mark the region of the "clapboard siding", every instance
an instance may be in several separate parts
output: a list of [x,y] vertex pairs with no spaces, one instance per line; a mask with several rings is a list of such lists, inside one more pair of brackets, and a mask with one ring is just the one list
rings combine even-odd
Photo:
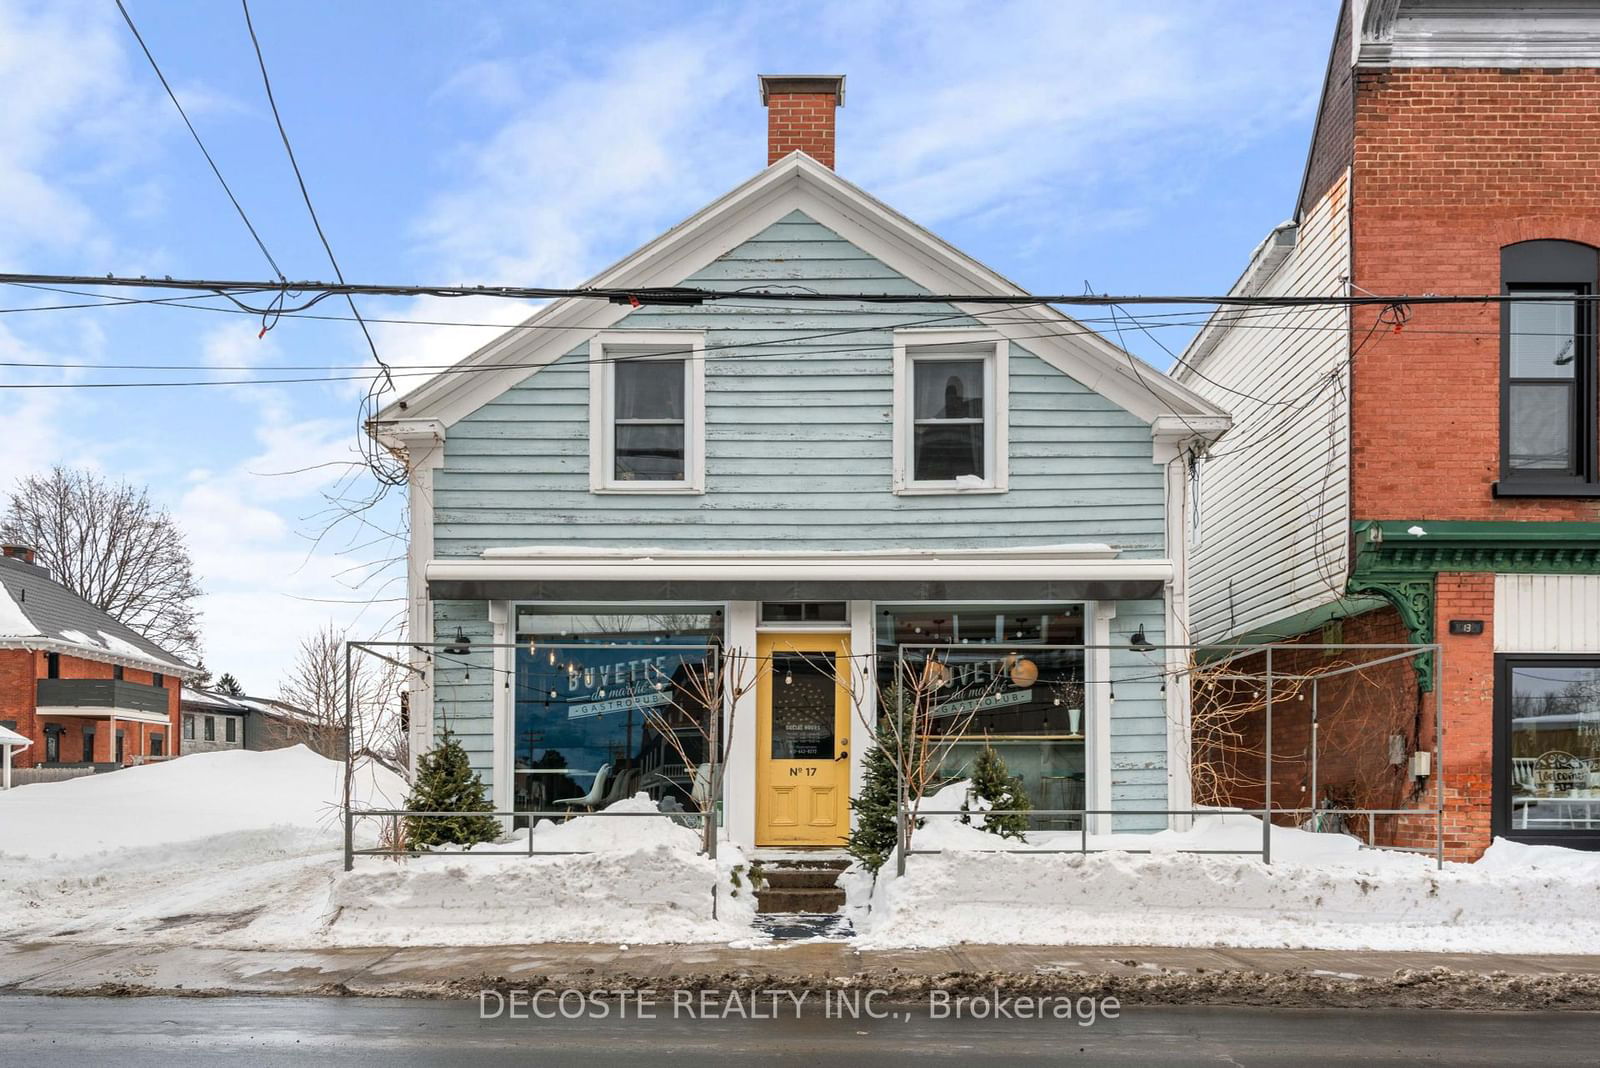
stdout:
[[481,601],[434,601],[434,632],[442,640],[452,640],[458,626],[472,644],[465,656],[450,655],[435,649],[431,664],[435,733],[441,735],[447,729],[459,740],[489,790],[493,787],[493,751],[494,743],[492,697],[494,674],[491,651],[484,647],[493,641],[493,629],[488,616],[486,603]]
[[[1348,370],[1348,313],[1341,308],[1253,309],[1220,317],[1229,323],[1212,338],[1201,332],[1176,377],[1232,414],[1235,426],[1202,465],[1202,539],[1191,555],[1191,627],[1197,641],[1213,641],[1236,637],[1340,597],[1346,578],[1349,515]],[[1347,178],[1340,178],[1301,222],[1292,249],[1265,281],[1251,286],[1251,293],[1342,295],[1349,268]]]
[[[764,306],[754,299],[743,306],[645,307],[622,319],[614,330],[704,330],[706,351],[706,493],[694,496],[590,493],[588,345],[580,345],[448,428],[443,466],[433,476],[434,555],[472,558],[489,548],[528,545],[828,550],[909,547],[977,548],[1105,541],[1130,558],[1164,555],[1163,471],[1153,460],[1149,426],[1016,344],[1009,358],[1009,491],[1003,494],[899,497],[892,492],[892,333],[897,327],[976,325],[947,305],[879,306],[831,302],[826,306]],[[684,281],[687,286],[770,282],[828,292],[922,293],[913,282],[797,212]],[[1147,657],[1124,648],[1112,655],[1116,686],[1110,745],[1113,801],[1165,805],[1167,744],[1164,696]],[[436,663],[436,715],[460,737],[486,781],[492,776],[492,675],[487,651],[473,650],[470,665]],[[435,634],[448,639],[458,625],[477,643],[491,633],[485,604],[442,601],[435,606]],[[1112,633],[1123,643],[1142,622],[1151,641],[1162,641],[1163,606],[1154,600],[1121,605]],[[1126,830],[1162,826],[1162,819],[1128,817]]]
[[[1127,643],[1142,624],[1148,641],[1158,646],[1164,642],[1164,606],[1160,600],[1120,602],[1111,629],[1111,677],[1108,688],[1111,704],[1110,786],[1112,807],[1165,809],[1167,802],[1167,719],[1165,693],[1163,688],[1161,654],[1136,652]],[[1114,818],[1114,830],[1157,830],[1168,825],[1165,816],[1119,816]]]
[[[1004,495],[898,496],[892,493],[892,330],[901,325],[974,325],[948,305],[773,308],[754,301],[747,307],[644,308],[620,321],[616,330],[706,330],[707,365],[706,494],[698,496],[595,495],[589,492],[587,344],[579,347],[450,427],[434,490],[436,555],[473,557],[489,547],[581,541],[588,546],[742,548],[768,541],[799,549],[853,549],[910,546],[988,547],[1074,541],[1108,541],[1136,557],[1162,554],[1161,469],[1152,462],[1148,426],[1017,345],[1010,356],[1010,491]],[[767,280],[827,291],[921,292],[915,284],[797,211],[684,282],[688,285]]]

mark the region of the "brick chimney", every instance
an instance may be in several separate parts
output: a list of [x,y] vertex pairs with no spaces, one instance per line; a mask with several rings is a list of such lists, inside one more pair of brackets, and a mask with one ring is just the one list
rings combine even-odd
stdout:
[[17,558],[30,565],[35,564],[35,550],[29,546],[8,544],[0,546],[0,555],[9,558]]
[[759,80],[763,105],[768,108],[768,166],[796,150],[803,151],[827,167],[835,168],[835,113],[844,103],[844,75],[760,75]]

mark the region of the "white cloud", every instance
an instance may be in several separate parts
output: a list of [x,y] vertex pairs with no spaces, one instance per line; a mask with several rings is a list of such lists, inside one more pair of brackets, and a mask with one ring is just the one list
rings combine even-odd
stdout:
[[0,0],[0,146],[0,204],[0,259],[15,261],[23,253],[42,246],[58,252],[83,244],[99,248],[93,215],[83,198],[82,185],[114,176],[149,149],[154,114],[147,91],[130,83],[121,41],[104,5],[81,3],[26,4],[12,0]]

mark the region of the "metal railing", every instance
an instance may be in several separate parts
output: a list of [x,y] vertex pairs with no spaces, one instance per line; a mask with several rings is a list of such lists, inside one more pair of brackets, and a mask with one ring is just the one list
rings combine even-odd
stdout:
[[[397,860],[401,857],[425,855],[459,857],[589,855],[600,851],[595,849],[535,850],[535,827],[542,817],[557,823],[590,816],[608,818],[652,818],[669,820],[678,825],[688,827],[688,820],[704,821],[701,851],[714,861],[717,855],[718,814],[714,806],[703,812],[693,810],[648,812],[604,810],[593,812],[514,810],[477,812],[409,810],[405,809],[347,809],[344,814],[344,871],[353,871],[354,858],[360,856],[379,856]],[[498,819],[528,817],[527,849],[480,849],[475,846],[457,850],[401,848],[400,821],[407,818],[458,818],[482,816]],[[363,818],[390,819],[390,845],[357,849],[354,834],[356,821]]]
[[[1078,834],[1078,848],[1020,848],[964,849],[960,852],[1013,853],[1032,855],[1105,853],[1116,852],[1132,854],[1181,853],[1206,855],[1257,856],[1267,865],[1272,864],[1271,835],[1273,827],[1270,817],[1316,812],[1335,812],[1342,817],[1367,816],[1369,833],[1363,848],[1434,854],[1438,867],[1442,870],[1444,860],[1442,840],[1435,847],[1375,846],[1375,817],[1380,816],[1434,817],[1434,810],[1398,809],[1340,810],[1219,808],[1178,810],[1117,808],[1113,809],[1051,809],[917,810],[914,818],[958,816],[974,817],[1015,816],[1046,818],[1078,817],[1078,829],[1057,829],[1028,833]],[[1123,817],[1127,816],[1194,817],[1231,815],[1253,816],[1262,820],[1262,841],[1259,847],[1248,849],[1206,849],[1202,848],[1146,849],[1117,846],[1090,847],[1088,816]],[[902,801],[896,804],[896,876],[905,876],[908,855],[937,855],[944,850],[911,848],[911,808]],[[1149,832],[1129,831],[1121,833],[1138,834]]]

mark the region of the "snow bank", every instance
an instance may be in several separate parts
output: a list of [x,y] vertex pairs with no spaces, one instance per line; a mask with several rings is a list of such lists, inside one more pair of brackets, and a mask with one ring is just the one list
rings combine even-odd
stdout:
[[[345,945],[451,944],[476,945],[552,942],[610,942],[649,943],[728,940],[747,933],[752,903],[729,895],[728,869],[745,861],[736,849],[726,850],[719,863],[699,854],[701,833],[659,813],[649,797],[643,794],[612,804],[606,812],[642,814],[633,816],[584,815],[563,823],[541,822],[532,834],[535,851],[585,850],[581,855],[476,857],[449,850],[399,863],[370,860],[336,882],[331,899],[339,914],[329,933],[331,943]],[[478,848],[497,850],[527,849],[529,835],[524,829],[505,842]],[[713,888],[718,885],[717,918],[713,918]]]
[[[342,871],[342,765],[299,747],[262,753],[237,751],[203,754],[81,779],[28,786],[0,795],[0,935],[17,939],[96,941],[165,940],[228,948],[291,948],[334,945],[503,944],[549,941],[649,942],[727,940],[748,933],[752,901],[731,896],[729,870],[745,861],[735,848],[719,864],[699,855],[700,833],[658,813],[644,794],[612,807],[639,816],[581,816],[563,824],[543,822],[532,832],[536,851],[582,850],[584,855],[486,857],[453,850],[397,862],[362,856],[351,873]],[[400,777],[380,768],[363,771],[355,791],[358,805],[402,808],[407,789]],[[357,823],[359,844],[375,845],[380,820]],[[482,849],[526,849],[527,830]],[[713,885],[720,885],[719,918],[713,918]]]
[[847,893],[862,948],[920,947],[959,943],[1114,944],[1507,952],[1600,953],[1600,857],[1549,847],[1526,847],[1498,841],[1479,864],[1447,864],[1441,872],[1430,857],[1364,849],[1351,837],[1274,827],[1272,866],[1256,858],[1197,855],[1179,849],[1258,849],[1263,829],[1257,817],[1232,814],[1199,818],[1191,831],[1090,836],[1091,849],[1149,849],[1151,853],[1040,854],[1026,851],[1078,846],[1078,833],[1031,834],[1021,853],[994,853],[998,838],[947,817],[933,817],[914,835],[913,848],[941,850],[935,855],[911,855],[906,877],[895,879],[891,860],[875,884],[862,872],[852,871]]
[[[295,837],[339,841],[343,832],[338,807],[342,797],[344,766],[300,745],[266,752],[238,750],[201,754],[58,782],[39,783],[0,793],[0,856],[39,858],[82,858],[99,852],[168,847],[223,835],[232,838],[219,849],[237,848],[240,836],[265,831],[288,832]],[[403,779],[383,768],[367,768],[354,786],[360,803],[379,808],[402,805],[407,791]]]

